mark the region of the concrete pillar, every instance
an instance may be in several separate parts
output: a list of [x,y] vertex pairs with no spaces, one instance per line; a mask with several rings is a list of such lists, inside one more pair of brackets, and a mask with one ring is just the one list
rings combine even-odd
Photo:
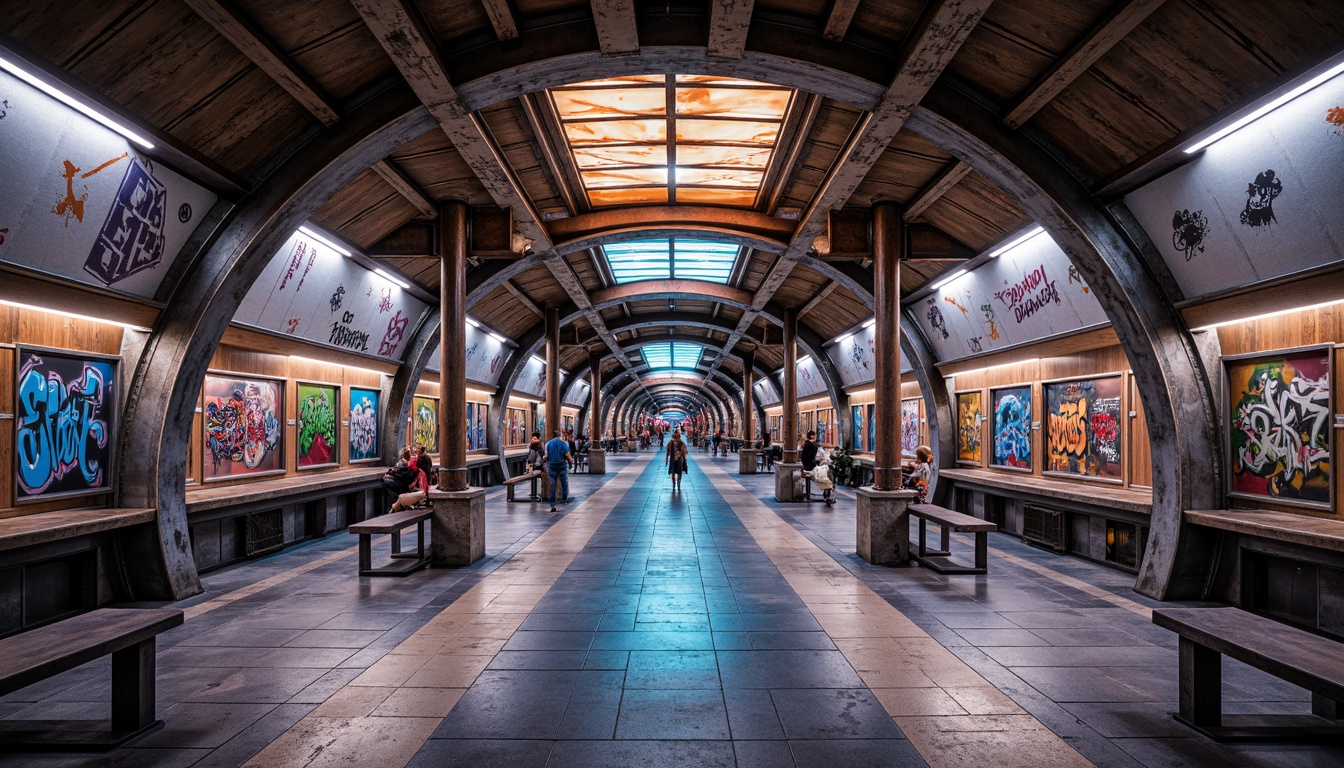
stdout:
[[757,470],[757,451],[754,446],[755,435],[753,418],[755,406],[753,389],[754,377],[755,349],[742,353],[743,371],[742,379],[743,395],[742,425],[741,435],[745,443],[739,450],[739,474],[755,474]]
[[483,558],[485,550],[485,489],[468,487],[466,467],[465,336],[467,232],[468,211],[465,202],[453,201],[440,205],[438,227],[441,262],[441,354],[439,435],[440,465],[437,487],[429,495],[433,515],[431,534],[431,555],[433,564],[440,567],[465,566]]
[[794,497],[794,481],[802,469],[798,451],[797,418],[798,406],[796,381],[797,371],[797,334],[798,314],[797,309],[786,309],[783,314],[783,383],[781,440],[783,448],[783,459],[775,465],[776,500],[780,502],[803,501],[802,497]]
[[549,307],[545,313],[546,333],[545,351],[546,355],[546,371],[544,417],[546,424],[546,430],[542,437],[543,443],[552,438],[555,430],[560,428],[561,414],[560,389],[560,312],[558,307]]
[[601,406],[601,371],[602,355],[599,351],[589,350],[590,379],[589,431],[590,443],[588,453],[588,474],[600,475],[605,473],[605,451],[602,447],[603,430]]
[[874,564],[904,564],[909,562],[909,504],[916,492],[901,490],[900,443],[900,298],[899,263],[905,244],[905,235],[900,207],[894,202],[880,202],[873,205],[875,329],[875,482],[873,488],[859,488],[856,513],[857,554]]

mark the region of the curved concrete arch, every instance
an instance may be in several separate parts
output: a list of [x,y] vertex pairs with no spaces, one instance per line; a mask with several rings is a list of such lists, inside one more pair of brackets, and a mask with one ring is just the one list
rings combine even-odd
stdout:
[[137,362],[123,418],[126,425],[120,444],[120,475],[135,481],[119,483],[119,505],[159,510],[152,540],[130,540],[123,561],[136,599],[182,599],[201,591],[191,547],[185,503],[186,458],[190,449],[190,432],[203,380],[211,358],[244,296],[289,235],[332,195],[393,150],[431,129],[435,124],[419,101],[405,85],[377,94],[338,125],[319,134],[284,160],[253,192],[243,199],[216,236],[210,239],[172,293]]
[[723,416],[720,405],[707,398],[699,397],[690,391],[677,389],[675,385],[663,385],[655,389],[657,394],[641,390],[634,392],[625,405],[627,416],[633,416],[648,410],[653,410],[660,401],[660,397],[675,397],[694,404],[699,408],[710,414],[713,420],[717,422],[722,420]]
[[1013,197],[1055,240],[1082,274],[1107,315],[1127,355],[1141,391],[1153,454],[1153,501],[1149,545],[1134,589],[1159,600],[1199,596],[1210,564],[1197,556],[1193,547],[1182,546],[1182,516],[1185,509],[1217,508],[1221,500],[1223,470],[1214,390],[1204,368],[1200,351],[1178,310],[1167,300],[1162,285],[1147,268],[1146,259],[1107,213],[1095,205],[1085,187],[1035,137],[1005,130],[995,115],[977,105],[976,99],[936,86],[906,124],[909,129],[951,152]]
[[724,406],[732,399],[717,383],[711,382],[701,387],[682,379],[660,379],[644,380],[633,378],[616,391],[613,399],[614,411],[618,420],[626,414],[622,409],[628,409],[633,401],[637,401],[640,395],[648,395],[655,388],[663,388],[674,387],[681,391],[704,399],[706,404],[721,420],[724,416]]

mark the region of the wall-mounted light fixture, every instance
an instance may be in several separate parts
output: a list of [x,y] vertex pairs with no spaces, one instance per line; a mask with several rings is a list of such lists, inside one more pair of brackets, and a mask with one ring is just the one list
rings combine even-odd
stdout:
[[133,142],[148,150],[152,150],[156,147],[150,140],[91,106],[84,103],[73,95],[66,92],[56,85],[23,69],[10,60],[0,57],[0,68],[10,73],[19,79]]

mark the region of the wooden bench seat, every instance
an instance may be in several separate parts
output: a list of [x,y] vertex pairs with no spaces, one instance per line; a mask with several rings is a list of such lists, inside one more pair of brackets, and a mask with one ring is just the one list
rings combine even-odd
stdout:
[[156,509],[85,509],[52,511],[10,518],[0,519],[0,551],[10,550],[82,536],[155,521],[157,516]]
[[0,640],[0,695],[8,694],[111,653],[111,721],[0,721],[0,749],[29,748],[93,750],[110,749],[163,724],[157,719],[155,689],[156,635],[184,623],[183,611],[171,609],[99,609]]
[[1338,552],[1344,552],[1344,521],[1284,512],[1265,510],[1186,510],[1183,515],[1183,521],[1195,525],[1229,531],[1256,537]]
[[[427,509],[413,509],[392,513],[354,524],[349,527],[349,534],[358,535],[359,576],[405,576],[429,565],[430,559],[426,546],[425,523],[432,519],[432,511]],[[372,535],[391,534],[391,561],[387,564],[374,569],[371,560],[371,541]],[[417,535],[417,547],[414,554],[401,552],[401,530],[416,525]]]
[[531,491],[529,497],[529,501],[537,501],[541,498],[537,491],[537,481],[545,475],[542,471],[533,470],[533,471],[522,474],[504,481],[503,485],[506,486],[506,502],[513,502],[518,501],[515,497],[515,488],[519,483],[531,481]]
[[325,497],[367,488],[381,488],[381,477],[388,469],[382,466],[361,466],[356,468],[273,478],[247,483],[227,485],[209,484],[187,490],[185,496],[188,515],[216,509],[258,507],[306,500],[312,498]]
[[[919,528],[917,550],[910,558],[941,574],[987,574],[987,533],[997,531],[997,525],[979,518],[931,504],[914,504],[909,506],[909,514],[919,520]],[[950,549],[950,531],[975,533],[975,564],[969,567],[952,560]],[[941,533],[940,549],[935,551],[926,549],[926,525],[929,521],[938,525]]]
[[1118,510],[1144,516],[1151,516],[1152,492],[1147,490],[1126,488],[1107,483],[1065,480],[1048,477],[1037,477],[1021,473],[983,469],[949,468],[938,470],[938,478],[952,481],[958,487],[966,487],[1001,496],[1011,496],[1046,505],[1066,504],[1072,509]]
[[[1338,722],[1344,710],[1344,644],[1232,607],[1206,608],[1154,609],[1152,623],[1179,634],[1179,709],[1176,719],[1220,741],[1273,740],[1327,740],[1339,744],[1344,737],[1344,725]],[[1312,717],[1237,716],[1235,725],[1223,724],[1221,658],[1224,654],[1312,692]]]

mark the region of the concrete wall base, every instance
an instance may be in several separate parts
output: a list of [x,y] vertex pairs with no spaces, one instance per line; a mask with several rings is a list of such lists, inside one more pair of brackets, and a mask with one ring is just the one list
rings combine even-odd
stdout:
[[485,553],[485,504],[486,490],[482,488],[470,488],[463,491],[445,491],[431,490],[428,496],[433,512],[431,531],[431,558],[433,567],[459,567],[469,565],[483,558]]
[[775,462],[775,495],[778,503],[806,501],[803,497],[794,493],[794,480],[799,477],[802,470],[802,463]]
[[595,475],[604,475],[606,472],[606,451],[600,448],[589,448],[588,455],[588,474]]
[[744,448],[739,449],[738,453],[739,459],[739,474],[757,474],[757,464],[758,450],[753,448]]
[[917,497],[917,492],[908,490],[878,491],[870,486],[857,489],[857,514],[856,518],[857,554],[865,560],[875,565],[903,565],[909,563],[909,520],[908,507]]

